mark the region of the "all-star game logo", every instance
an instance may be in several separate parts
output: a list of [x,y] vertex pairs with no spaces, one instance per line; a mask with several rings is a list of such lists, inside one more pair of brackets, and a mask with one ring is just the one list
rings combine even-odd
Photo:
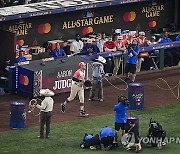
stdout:
[[165,10],[164,5],[160,5],[154,4],[150,6],[146,6],[142,8],[142,13],[145,14],[145,17],[148,18],[149,22],[148,24],[150,25],[147,25],[151,28],[153,28],[157,26],[157,18],[160,17],[161,13],[161,12]]
[[28,34],[28,30],[31,29],[32,29],[32,23],[20,23],[13,25],[9,26],[9,31],[16,33],[17,36],[23,36]]
[[137,94],[133,94],[132,96],[134,100],[135,101],[137,106],[139,106],[141,104],[143,97],[143,93],[139,93]]

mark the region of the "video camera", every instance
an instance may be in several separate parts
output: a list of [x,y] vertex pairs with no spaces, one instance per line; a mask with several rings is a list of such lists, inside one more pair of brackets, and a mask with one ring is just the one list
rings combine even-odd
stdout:
[[87,49],[88,54],[89,54],[93,53],[93,49],[94,48],[90,47]]
[[128,108],[129,104],[129,100],[124,96],[118,96],[118,102],[122,102],[124,106],[127,106]]
[[135,47],[135,45],[130,43],[131,44],[126,43],[128,44],[125,44],[126,49],[130,49]]

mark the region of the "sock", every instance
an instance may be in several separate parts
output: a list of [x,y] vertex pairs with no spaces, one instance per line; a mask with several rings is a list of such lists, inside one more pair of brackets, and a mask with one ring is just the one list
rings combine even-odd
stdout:
[[80,110],[83,111],[84,111],[84,103],[80,103]]

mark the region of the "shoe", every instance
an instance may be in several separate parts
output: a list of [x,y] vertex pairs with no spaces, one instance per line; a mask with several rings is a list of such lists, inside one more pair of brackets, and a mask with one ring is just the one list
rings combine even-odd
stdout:
[[85,148],[84,144],[81,144],[80,146],[83,150]]
[[166,142],[162,142],[162,146],[165,146],[166,144]]
[[101,102],[105,101],[103,99],[99,99],[100,103]]
[[155,68],[154,67],[150,67],[150,70],[155,70]]
[[92,98],[87,99],[90,101],[94,101],[94,99]]
[[135,152],[138,153],[139,153],[139,145],[136,145],[136,149]]
[[158,142],[157,147],[158,149],[162,149],[162,143],[160,142]]
[[43,136],[37,136],[37,138],[41,139],[45,139],[44,138]]
[[119,146],[118,142],[113,141],[115,142],[113,142],[113,147],[119,147]]
[[82,117],[86,117],[90,115],[88,114],[84,111],[81,110],[80,113],[81,118]]
[[64,113],[65,113],[65,106],[62,102],[61,107],[61,112]]
[[96,147],[94,146],[90,146],[91,151],[92,150],[96,150]]

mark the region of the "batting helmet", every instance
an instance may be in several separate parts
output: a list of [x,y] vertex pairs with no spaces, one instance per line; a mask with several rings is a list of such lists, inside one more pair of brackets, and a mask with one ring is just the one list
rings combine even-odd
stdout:
[[87,65],[83,62],[80,62],[79,65],[79,67],[85,67]]

